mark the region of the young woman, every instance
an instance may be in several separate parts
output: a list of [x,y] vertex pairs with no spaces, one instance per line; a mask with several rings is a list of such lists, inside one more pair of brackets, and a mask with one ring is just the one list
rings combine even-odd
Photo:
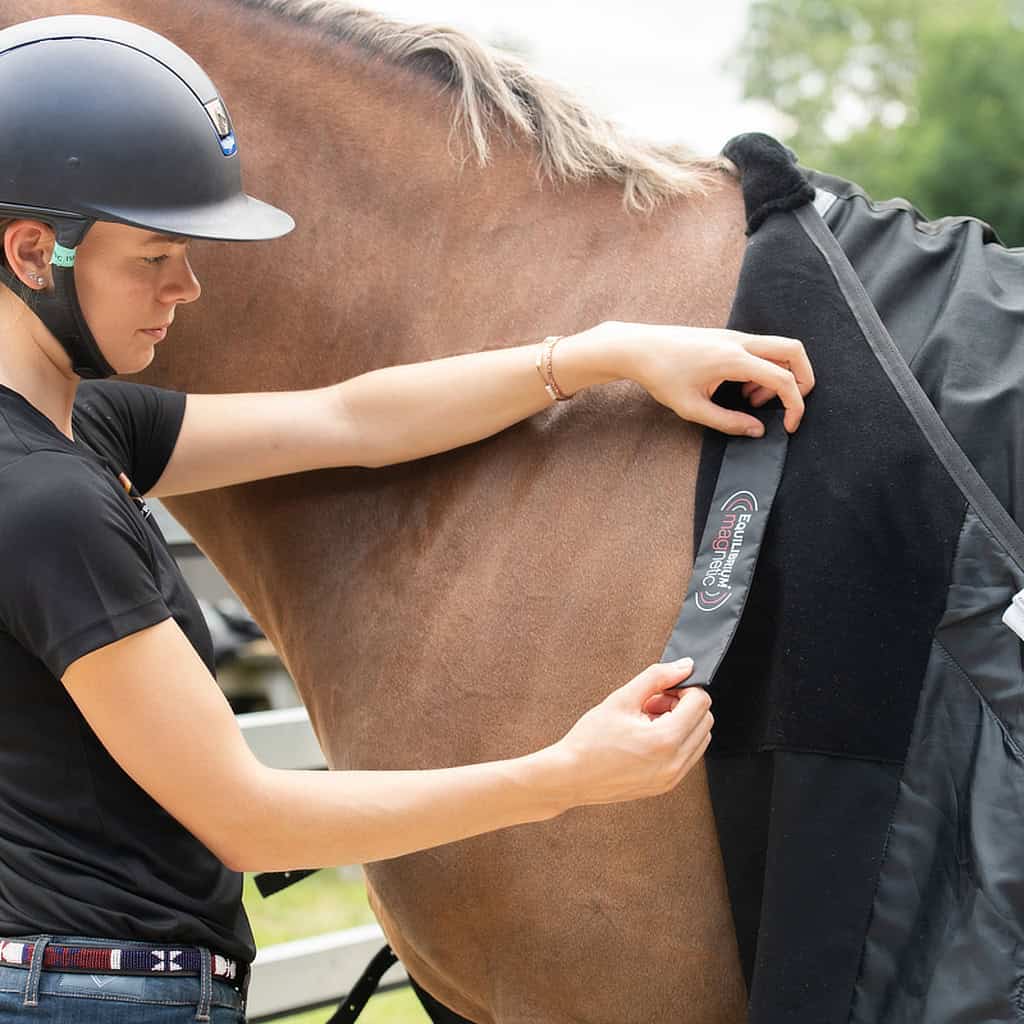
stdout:
[[[793,431],[814,378],[799,342],[680,327],[604,324],[565,340],[382,370],[315,391],[248,395],[186,395],[103,378],[143,370],[169,331],[177,307],[201,294],[187,257],[192,237],[244,240],[274,237],[291,229],[289,216],[241,192],[236,142],[226,110],[207,76],[174,44],[134,25],[109,19],[70,17],[27,22],[0,33],[0,233],[0,653],[0,1019],[240,1021],[252,939],[240,900],[240,871],[333,865],[391,857],[511,825],[551,818],[572,806],[653,796],[675,786],[707,748],[712,721],[704,691],[665,692],[690,674],[689,663],[650,666],[588,713],[557,744],[516,760],[421,772],[298,772],[267,769],[252,757],[212,676],[212,646],[198,609],[145,506],[144,495],[171,495],[324,466],[385,465],[449,449],[490,435],[583,388],[629,375],[682,416],[734,432],[760,429],[755,418],[716,407],[709,398],[723,379],[741,380],[756,405],[777,394]],[[430,408],[455,394],[459,413],[440,420]]]

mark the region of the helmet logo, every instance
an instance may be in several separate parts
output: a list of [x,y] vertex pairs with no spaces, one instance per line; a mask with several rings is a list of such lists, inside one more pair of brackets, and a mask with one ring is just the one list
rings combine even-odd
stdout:
[[206,111],[211,119],[219,138],[222,150],[226,156],[232,156],[237,150],[237,146],[229,116],[222,102],[219,98],[204,105]]
[[218,98],[205,105],[205,108],[211,118],[218,133],[218,135],[222,137],[231,133],[231,127],[227,112],[221,100]]

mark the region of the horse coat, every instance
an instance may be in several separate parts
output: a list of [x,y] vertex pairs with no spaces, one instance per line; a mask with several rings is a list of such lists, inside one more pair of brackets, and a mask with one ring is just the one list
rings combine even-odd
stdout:
[[[717,718],[708,771],[754,1024],[1024,1022],[1024,680],[1020,640],[1002,619],[1024,582],[1021,389],[1024,376],[1024,252],[1004,248],[986,225],[966,217],[929,222],[902,200],[877,204],[847,181],[799,168],[788,150],[766,135],[745,135],[723,150],[742,170],[749,240],[729,325],[733,329],[798,337],[806,344],[817,378],[800,431],[788,440],[769,412],[767,438],[757,441],[706,434],[697,489],[698,561],[668,654],[695,653],[698,681],[710,685]],[[762,498],[723,587],[707,569],[745,501]],[[737,392],[723,389],[722,400],[739,405]]]

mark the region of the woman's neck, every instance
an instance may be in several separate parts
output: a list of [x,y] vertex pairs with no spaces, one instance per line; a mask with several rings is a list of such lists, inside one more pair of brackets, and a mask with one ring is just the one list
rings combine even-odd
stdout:
[[73,442],[71,419],[72,409],[80,377],[72,372],[66,355],[55,338],[26,306],[5,288],[0,287],[0,383],[17,392],[46,417]]

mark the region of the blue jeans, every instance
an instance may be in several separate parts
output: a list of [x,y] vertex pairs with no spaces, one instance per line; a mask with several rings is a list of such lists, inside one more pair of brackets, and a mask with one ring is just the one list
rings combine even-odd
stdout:
[[[12,1021],[42,1024],[149,1024],[185,1024],[189,1022],[208,1022],[212,1024],[245,1024],[245,996],[231,985],[210,975],[208,959],[202,976],[96,974],[42,970],[34,963],[30,968],[0,965],[0,1024]],[[93,939],[75,936],[40,936],[32,938],[81,945],[125,945],[166,948],[152,944],[129,941]]]

